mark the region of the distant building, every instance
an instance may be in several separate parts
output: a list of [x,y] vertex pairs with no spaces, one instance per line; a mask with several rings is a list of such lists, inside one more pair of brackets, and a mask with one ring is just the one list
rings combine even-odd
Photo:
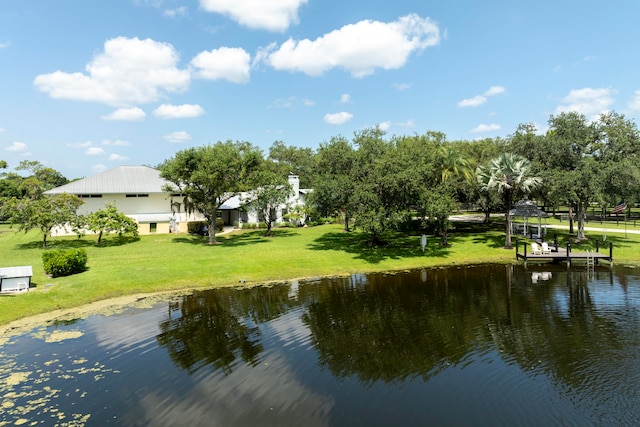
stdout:
[[[175,232],[180,233],[187,232],[189,222],[201,222],[206,219],[198,212],[186,213],[182,195],[163,191],[170,183],[161,177],[158,170],[145,166],[121,166],[44,192],[49,195],[66,193],[74,194],[83,199],[84,203],[78,210],[78,214],[86,214],[102,209],[109,203],[114,204],[118,210],[138,222],[139,234],[166,233]],[[237,225],[243,223],[257,223],[260,219],[258,215],[250,209],[242,209],[249,194],[247,192],[231,198],[220,207],[219,215],[227,225]],[[287,209],[304,205],[305,197],[311,190],[299,189],[299,176],[291,175],[288,180],[293,190],[291,196],[284,205],[277,207],[277,222],[283,222]],[[70,234],[69,230],[59,228],[52,231],[52,235],[65,235]]]

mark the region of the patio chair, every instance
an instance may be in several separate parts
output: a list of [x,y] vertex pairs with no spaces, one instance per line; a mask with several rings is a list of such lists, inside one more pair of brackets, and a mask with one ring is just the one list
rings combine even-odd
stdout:
[[542,254],[551,254],[551,250],[549,247],[547,242],[543,242],[541,248]]
[[532,247],[532,251],[533,255],[542,255],[542,249],[541,247],[538,243],[534,242],[533,242],[531,243]]

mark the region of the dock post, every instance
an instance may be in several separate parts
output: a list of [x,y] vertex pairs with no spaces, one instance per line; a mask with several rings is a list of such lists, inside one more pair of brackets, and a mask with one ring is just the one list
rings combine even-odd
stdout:
[[613,255],[612,257],[613,249],[613,244],[611,241],[609,244],[609,254],[610,262],[612,265],[613,261]]
[[568,270],[571,266],[571,260],[570,256],[571,246],[570,242],[568,242],[566,248],[567,260],[566,258],[567,268]]
[[596,239],[595,244],[596,242],[596,253],[600,252],[599,251],[599,240]]

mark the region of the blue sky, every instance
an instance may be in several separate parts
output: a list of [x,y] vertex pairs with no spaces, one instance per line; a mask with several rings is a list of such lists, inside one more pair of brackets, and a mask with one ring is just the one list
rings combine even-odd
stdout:
[[640,2],[553,1],[541,0],[535,2],[439,0],[366,1],[306,0],[22,0],[4,2],[0,8],[0,154],[12,170],[22,159],[37,160],[73,179],[122,165],[157,165],[184,148],[227,140],[249,141],[265,151],[278,139],[291,146],[316,148],[334,136],[352,137],[358,130],[377,125],[394,135],[443,131],[450,141],[512,135],[519,123],[534,123],[544,132],[549,116],[572,109],[591,117],[612,109],[636,121],[640,118],[640,83],[638,45],[640,38]]

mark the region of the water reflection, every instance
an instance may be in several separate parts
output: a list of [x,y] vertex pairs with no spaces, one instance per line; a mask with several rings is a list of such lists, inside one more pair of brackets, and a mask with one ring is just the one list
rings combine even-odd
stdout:
[[[39,386],[16,373],[47,371],[42,361],[62,352],[72,361],[90,362],[108,374],[100,377],[100,393],[87,382],[87,393],[66,393],[70,401],[56,402],[59,412],[82,401],[96,425],[115,419],[119,425],[165,425],[177,422],[195,425],[252,425],[258,420],[264,425],[299,425],[302,418],[309,425],[356,425],[423,424],[487,425],[504,424],[533,425],[564,424],[593,425],[632,423],[640,417],[640,374],[636,368],[640,360],[640,278],[637,271],[625,269],[568,270],[551,266],[525,268],[508,265],[426,270],[384,275],[356,275],[241,289],[224,289],[196,292],[151,309],[135,310],[113,317],[94,316],[68,324],[60,323],[14,338],[0,349],[6,360],[16,355],[10,369],[0,371],[0,380],[22,379],[18,384],[0,386],[0,394],[18,396],[1,404],[13,421],[17,419],[10,408],[25,407],[28,396],[23,393]],[[41,337],[67,330],[80,332],[53,348]],[[44,412],[22,416],[29,420],[45,422]],[[65,383],[63,375],[50,380],[59,388]]]

